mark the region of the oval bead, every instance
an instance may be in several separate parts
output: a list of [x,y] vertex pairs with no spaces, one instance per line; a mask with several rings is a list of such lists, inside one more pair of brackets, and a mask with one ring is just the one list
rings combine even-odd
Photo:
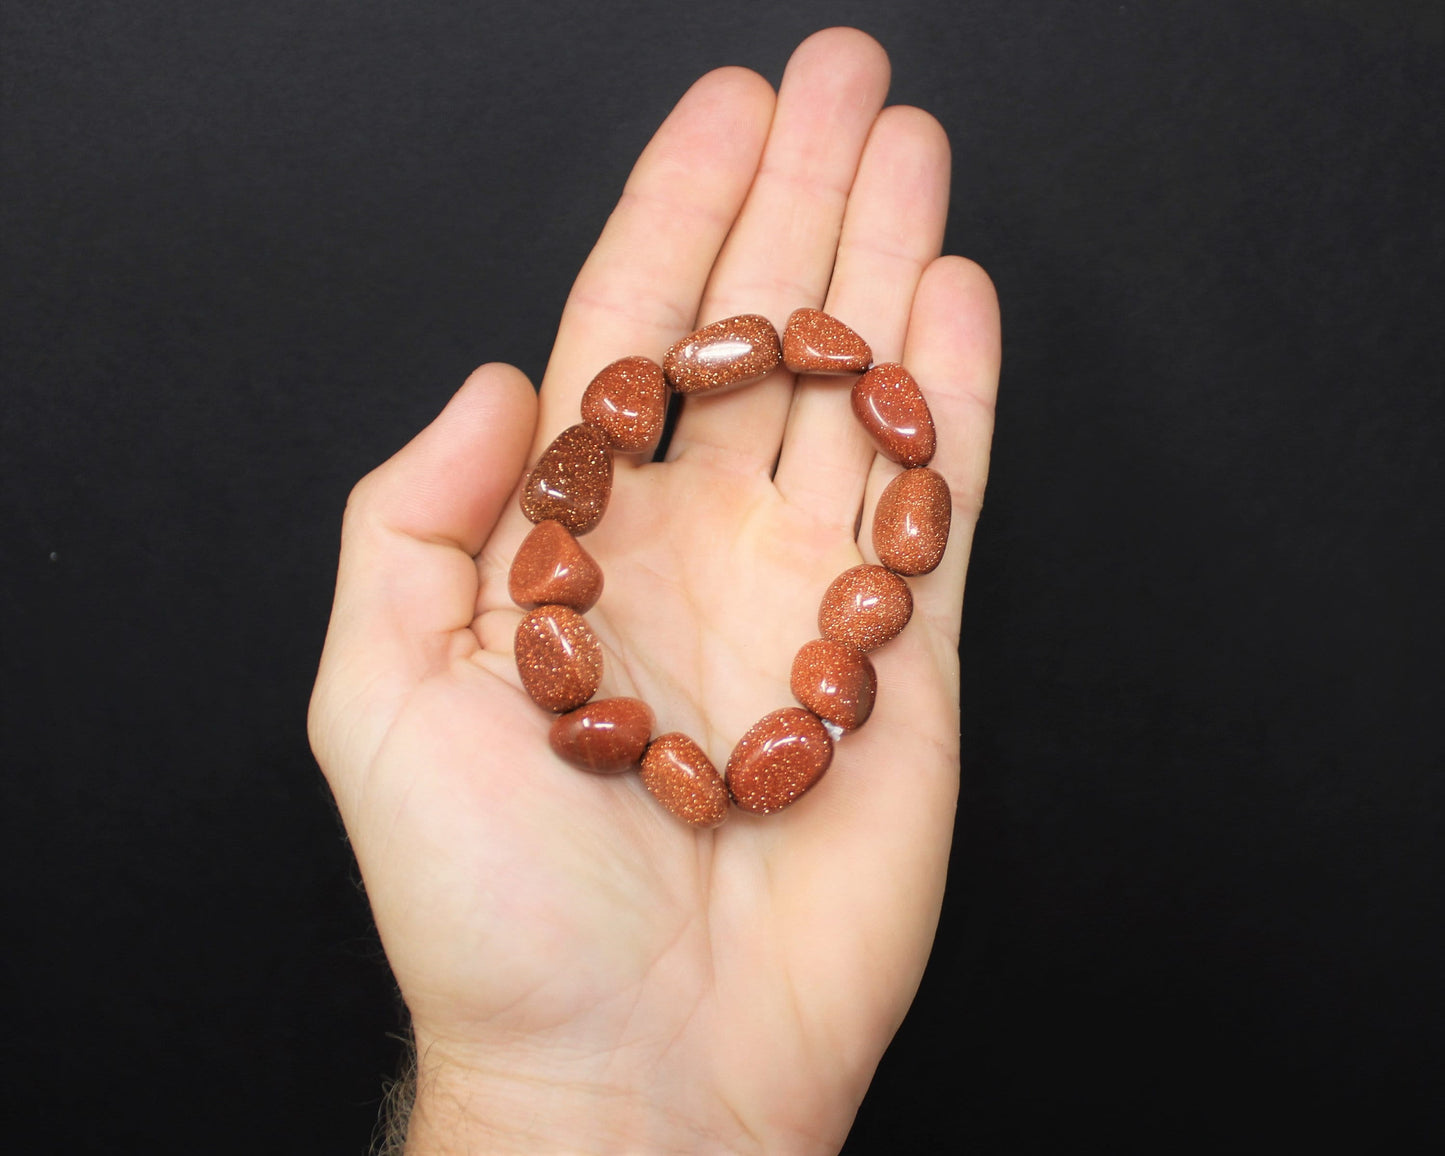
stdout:
[[521,494],[521,508],[530,521],[556,520],[575,535],[587,533],[596,526],[605,511],[610,495],[613,469],[612,452],[605,435],[593,426],[581,422],[562,431],[546,449],[526,477]]
[[785,328],[782,344],[784,365],[793,373],[838,374],[862,373],[872,362],[872,350],[861,336],[837,319],[819,309],[801,308],[791,313]]
[[603,588],[603,574],[599,565],[576,541],[570,532],[557,521],[547,520],[537,524],[518,548],[509,575],[509,594],[514,602],[525,609],[548,604],[566,606],[584,613],[595,604]]
[[936,433],[930,410],[915,379],[901,364],[885,363],[872,368],[855,382],[851,394],[852,409],[859,422],[870,435],[881,453],[906,467],[924,466],[933,459],[936,448]]
[[538,705],[559,713],[573,710],[591,698],[600,683],[602,671],[602,654],[600,644],[583,617],[569,607],[548,605],[535,608],[522,617],[515,636],[515,660],[524,687]]
[[907,624],[913,612],[912,594],[907,582],[881,565],[861,564],[843,572],[830,585],[821,600],[818,619],[820,633],[826,638],[849,643],[863,651],[873,650],[895,637]]
[[645,787],[662,806],[683,822],[698,828],[714,828],[726,820],[729,801],[727,788],[711,760],[691,738],[679,732],[671,732],[654,739],[643,756],[640,777]]
[[753,813],[771,813],[791,805],[819,781],[829,766],[833,752],[832,740],[821,721],[808,711],[797,707],[788,707],[768,714],[751,728],[739,741],[728,761],[725,778],[730,795],[740,808]]
[[872,543],[881,563],[895,573],[912,576],[930,573],[942,561],[949,535],[952,505],[949,487],[940,474],[926,467],[907,470],[891,481],[879,497],[872,528]]
[[647,747],[654,721],[653,713],[646,703],[636,698],[614,697],[590,702],[556,719],[551,728],[549,739],[551,747],[558,756],[580,769],[599,774],[615,774],[631,769],[639,763]]
[[812,713],[846,731],[854,730],[863,724],[872,712],[876,696],[877,679],[873,664],[860,649],[851,643],[830,639],[817,639],[807,643],[798,651],[792,666],[790,684],[793,693],[800,703]]
[[674,389],[683,394],[707,393],[740,386],[760,379],[781,364],[781,350],[777,332],[767,318],[754,314],[745,314],[715,322],[701,328],[675,344],[668,350],[663,362],[664,375]]
[[580,408],[583,419],[603,432],[614,450],[627,453],[648,452],[655,448],[663,431],[667,401],[667,385],[661,367],[648,357],[631,356],[614,361],[597,374],[584,392]]

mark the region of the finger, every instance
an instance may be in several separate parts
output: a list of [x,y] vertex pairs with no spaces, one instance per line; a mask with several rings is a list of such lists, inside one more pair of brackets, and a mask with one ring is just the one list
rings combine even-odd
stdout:
[[[876,41],[856,29],[834,28],[812,35],[792,54],[780,87],[777,107],[757,177],[708,283],[699,319],[702,323],[741,313],[761,313],[780,326],[794,308],[822,302],[833,265],[845,206],[866,138],[885,97],[889,80],[888,58]],[[793,386],[792,376],[781,368],[762,381],[728,393],[688,397],[669,450],[669,458],[706,447],[740,470],[772,469],[782,437]]]
[[[772,89],[762,76],[731,66],[706,74],[689,89],[642,153],[596,245],[579,274],[566,303],[541,390],[541,414],[534,451],[538,451],[564,428],[578,421],[580,399],[591,378],[612,360],[639,353],[660,362],[667,347],[692,329],[708,274],[745,198],[759,162],[775,102]],[[631,460],[621,454],[619,467]]]
[[536,397],[526,377],[513,367],[493,363],[476,371],[426,430],[356,485],[346,507],[335,598],[311,712],[313,743],[319,757],[343,734],[353,756],[345,765],[362,766],[390,718],[386,707],[463,649],[477,647],[470,630],[477,594],[478,574],[474,559],[514,490],[534,431]]
[[[915,289],[925,267],[940,251],[947,212],[950,156],[946,134],[931,114],[899,105],[881,112],[869,137],[848,202],[837,253],[837,259],[824,309],[856,329],[869,343],[876,362],[901,361]],[[856,524],[875,447],[854,417],[850,401],[851,377],[805,376],[795,389],[774,481],[786,500],[824,524],[845,526],[851,534]]]
[[[940,257],[926,269],[915,296],[903,358],[917,380],[932,411],[939,443],[932,465],[948,481],[953,503],[949,541],[942,562],[931,574],[909,579],[914,594],[915,616],[930,624],[951,652],[958,638],[964,582],[976,523],[980,513],[988,471],[1001,352],[998,298],[989,277],[977,264],[960,257]],[[859,545],[867,559],[877,561],[871,545],[871,523],[878,495],[901,467],[879,457],[870,472]]]

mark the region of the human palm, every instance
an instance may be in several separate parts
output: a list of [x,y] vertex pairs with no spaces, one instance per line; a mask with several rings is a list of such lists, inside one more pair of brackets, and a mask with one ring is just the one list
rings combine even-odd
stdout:
[[[803,42],[777,95],[751,72],[722,69],[695,84],[646,150],[569,300],[538,400],[517,370],[494,365],[479,370],[429,429],[359,485],[348,508],[335,611],[312,706],[311,733],[353,843],[387,954],[413,1018],[423,1076],[413,1145],[443,1151],[450,1135],[486,1136],[499,1151],[835,1151],[917,986],[936,925],[958,784],[957,628],[968,548],[986,470],[998,352],[996,303],[986,277],[971,263],[937,256],[947,201],[948,145],[933,119],[911,108],[879,112],[887,85],[887,58],[864,34],[835,28]],[[905,632],[874,655],[880,695],[869,723],[840,742],[829,774],[793,808],[765,817],[734,811],[720,829],[697,832],[659,808],[634,776],[587,776],[559,762],[546,743],[550,718],[522,691],[510,651],[520,613],[507,597],[507,569],[529,526],[513,499],[524,464],[576,417],[581,390],[603,364],[633,352],[655,357],[696,324],[747,311],[781,321],[799,305],[821,305],[861,331],[880,360],[904,360],[920,381],[939,426],[938,468],[955,493],[954,535],[940,569],[912,582],[917,610]],[[763,714],[788,704],[791,657],[816,631],[816,604],[833,576],[871,557],[867,529],[877,493],[898,468],[878,457],[850,414],[846,379],[794,378],[782,372],[729,394],[688,398],[664,463],[618,457],[608,514],[582,545],[603,565],[607,586],[588,619],[605,647],[603,693],[643,697],[664,729],[689,733],[721,767],[737,738]]]

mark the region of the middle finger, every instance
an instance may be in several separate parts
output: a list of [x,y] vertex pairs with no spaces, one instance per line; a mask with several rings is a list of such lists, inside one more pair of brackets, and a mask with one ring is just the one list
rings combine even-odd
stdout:
[[[780,327],[794,308],[821,304],[831,275],[845,207],[865,141],[886,95],[889,81],[888,58],[876,40],[853,28],[833,28],[812,35],[797,48],[786,68],[762,161],[744,207],[713,269],[698,318],[699,324],[742,313],[761,313]],[[781,367],[760,382],[720,395],[699,395],[687,397],[667,457],[705,453],[738,472],[770,471],[777,457],[791,401],[794,377]]]

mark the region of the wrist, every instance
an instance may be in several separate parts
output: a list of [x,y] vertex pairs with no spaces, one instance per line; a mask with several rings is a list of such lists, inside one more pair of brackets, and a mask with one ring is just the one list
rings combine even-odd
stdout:
[[607,1057],[579,1063],[574,1070],[539,1069],[516,1051],[484,1053],[427,1038],[418,1033],[416,1091],[407,1126],[405,1156],[450,1156],[463,1153],[530,1154],[597,1156],[612,1154],[733,1152],[754,1147],[746,1142],[741,1146],[702,1134],[662,1100],[655,1090],[607,1075],[614,1066]]

